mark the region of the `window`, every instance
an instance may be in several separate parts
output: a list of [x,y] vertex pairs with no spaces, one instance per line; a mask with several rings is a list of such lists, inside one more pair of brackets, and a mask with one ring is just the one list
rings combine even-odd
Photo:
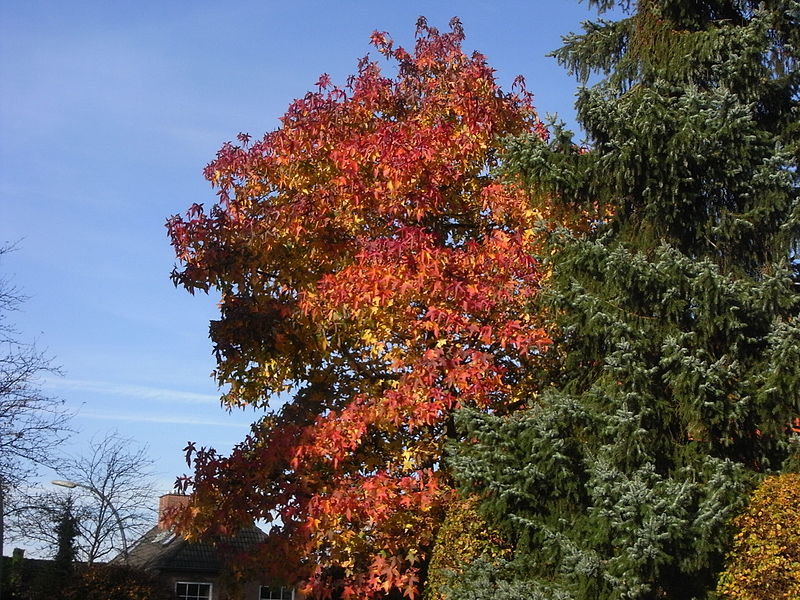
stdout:
[[176,585],[176,595],[179,600],[211,600],[211,583],[177,582]]
[[294,600],[294,588],[278,586],[261,586],[259,600]]

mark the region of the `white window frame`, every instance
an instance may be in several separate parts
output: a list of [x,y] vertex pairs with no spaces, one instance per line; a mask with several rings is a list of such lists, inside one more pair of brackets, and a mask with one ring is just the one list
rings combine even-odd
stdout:
[[[277,586],[261,585],[259,588],[259,600],[283,600],[283,591],[288,589],[291,590],[291,600],[295,600],[295,589],[287,586]],[[270,598],[265,599],[262,594],[265,587],[272,590],[280,590],[280,596],[277,598],[272,597],[272,595],[270,592]]]
[[187,596],[178,596],[178,585],[197,585],[208,586],[208,600],[213,599],[213,583],[209,582],[195,581],[175,581],[175,592],[176,596],[182,599],[191,600],[204,600],[203,597],[197,596],[193,598],[187,598]]

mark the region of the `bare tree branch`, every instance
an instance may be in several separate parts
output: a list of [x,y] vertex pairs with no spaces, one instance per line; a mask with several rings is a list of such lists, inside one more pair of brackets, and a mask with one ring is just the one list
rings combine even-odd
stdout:
[[103,437],[92,439],[86,455],[64,459],[57,472],[60,478],[97,490],[99,495],[77,486],[67,492],[51,491],[27,497],[26,507],[10,517],[17,530],[24,530],[26,538],[37,540],[43,548],[54,551],[56,542],[53,532],[55,522],[63,512],[64,502],[72,502],[72,513],[77,519],[79,532],[76,541],[78,559],[88,563],[111,559],[123,549],[117,518],[109,505],[101,500],[100,496],[107,498],[116,510],[129,541],[135,540],[155,523],[155,502],[156,492],[152,468],[154,461],[148,456],[147,447],[111,431]]
[[[5,278],[0,276],[0,492],[2,503],[1,524],[5,515],[17,512],[27,501],[20,491],[37,473],[40,466],[57,464],[55,450],[71,433],[69,421],[73,414],[64,406],[63,401],[44,393],[41,388],[43,376],[61,373],[50,357],[33,344],[21,341],[19,332],[9,321],[9,315],[18,309],[26,298]],[[9,245],[0,246],[0,258],[14,248]]]

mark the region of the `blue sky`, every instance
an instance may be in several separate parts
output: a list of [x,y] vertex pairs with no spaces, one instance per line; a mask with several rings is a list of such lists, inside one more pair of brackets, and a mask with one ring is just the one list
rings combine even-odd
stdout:
[[193,296],[174,288],[169,278],[174,259],[166,237],[164,220],[197,202],[213,203],[214,195],[200,173],[222,144],[244,131],[256,136],[274,128],[290,101],[308,91],[325,71],[340,85],[369,50],[369,34],[376,29],[388,31],[397,42],[410,47],[417,17],[424,14],[431,24],[445,30],[451,16],[460,16],[466,31],[466,49],[483,52],[506,89],[517,74],[525,76],[541,115],[555,112],[572,123],[575,82],[545,53],[559,46],[561,35],[578,30],[580,21],[591,15],[585,5],[570,0],[442,2],[402,1],[164,1],[0,0],[0,242],[17,242],[17,251],[2,258],[0,271],[30,297],[15,319],[23,339],[34,340],[56,357],[66,376],[43,381],[45,389],[78,411],[74,423],[79,432],[64,450],[78,454],[92,436],[112,429],[149,445],[165,493],[184,469],[181,450],[189,439],[225,450],[246,434],[253,411],[228,414],[220,408],[216,386],[209,375],[213,368],[207,323],[215,314],[215,296]]

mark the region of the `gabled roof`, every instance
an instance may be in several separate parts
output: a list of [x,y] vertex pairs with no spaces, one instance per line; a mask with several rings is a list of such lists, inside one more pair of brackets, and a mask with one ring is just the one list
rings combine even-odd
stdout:
[[[215,543],[207,542],[190,542],[171,531],[155,526],[141,537],[129,551],[129,566],[149,571],[165,572],[172,571],[188,571],[210,573],[217,573],[221,571],[225,562],[238,554],[246,553],[254,546],[266,540],[266,534],[257,527],[253,526],[242,530],[234,536],[222,538]],[[112,562],[116,563],[121,562],[122,558],[118,556]]]

